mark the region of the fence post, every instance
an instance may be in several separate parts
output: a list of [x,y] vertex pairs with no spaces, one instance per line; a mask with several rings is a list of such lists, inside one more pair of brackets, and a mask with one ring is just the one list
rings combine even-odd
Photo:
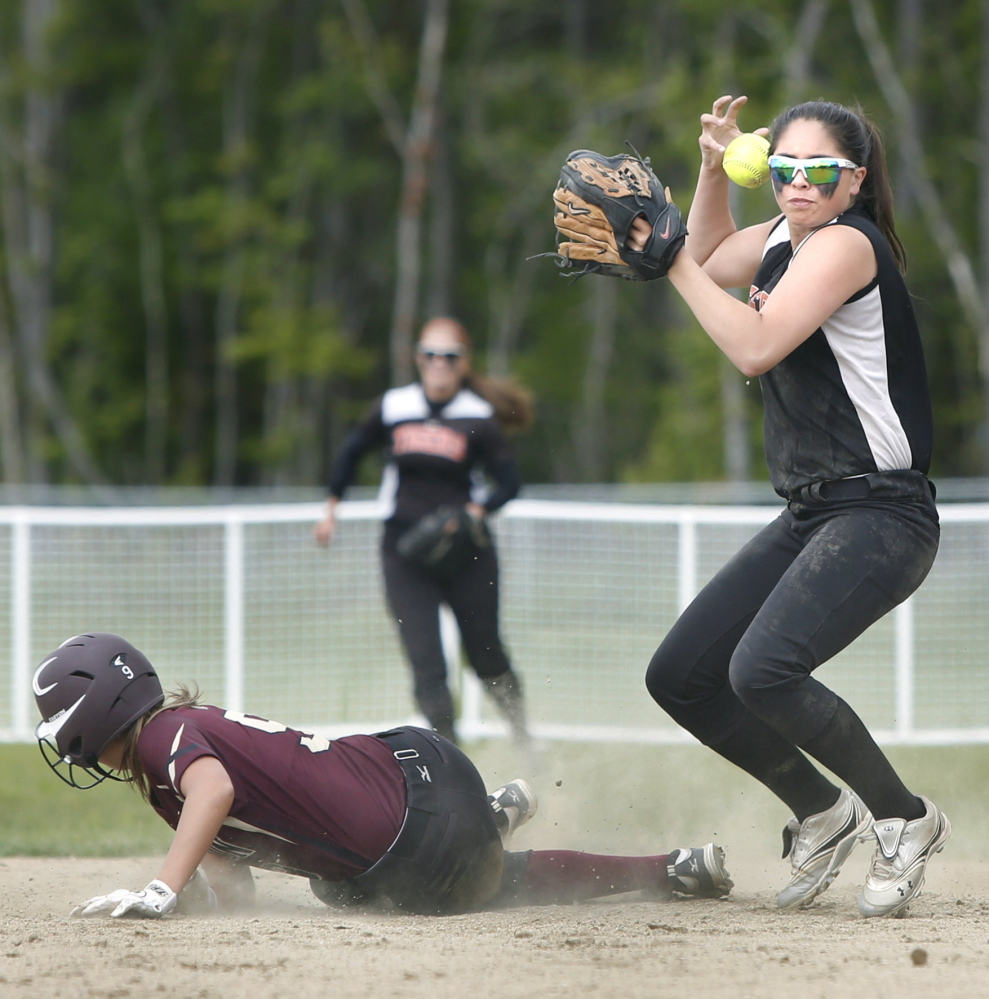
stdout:
[[678,519],[678,564],[677,568],[678,588],[678,613],[682,613],[693,599],[697,591],[696,520],[684,511]]
[[243,711],[244,697],[244,524],[231,516],[224,524],[225,556],[224,609],[225,706],[230,710]]
[[915,663],[914,622],[914,597],[909,597],[895,609],[894,616],[895,650],[895,729],[898,738],[908,742],[912,738],[914,729],[914,667]]
[[12,728],[19,738],[30,735],[31,729],[29,714],[31,662],[31,525],[26,519],[18,518],[12,525],[11,580],[11,609],[12,649],[11,680]]

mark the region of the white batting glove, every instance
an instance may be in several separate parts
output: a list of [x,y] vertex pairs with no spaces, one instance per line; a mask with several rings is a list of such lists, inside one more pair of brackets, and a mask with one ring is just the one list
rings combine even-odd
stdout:
[[125,889],[118,889],[106,895],[95,897],[72,910],[71,916],[89,917],[108,914],[113,918],[127,917],[146,918],[159,918],[176,907],[177,895],[163,882],[153,879],[144,890],[136,892]]

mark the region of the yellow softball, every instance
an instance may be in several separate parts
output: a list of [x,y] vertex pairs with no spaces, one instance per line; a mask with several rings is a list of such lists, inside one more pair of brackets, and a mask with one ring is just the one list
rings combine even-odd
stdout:
[[763,184],[769,177],[768,157],[769,143],[765,137],[751,133],[743,133],[730,142],[726,148],[723,159],[723,168],[730,179],[735,183],[745,188],[756,188]]

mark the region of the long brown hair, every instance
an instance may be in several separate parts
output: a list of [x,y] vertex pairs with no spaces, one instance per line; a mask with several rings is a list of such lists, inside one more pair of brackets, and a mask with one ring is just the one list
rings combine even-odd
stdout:
[[775,151],[778,139],[794,120],[814,120],[820,122],[849,159],[868,170],[856,200],[873,218],[890,247],[900,271],[906,271],[906,252],[895,230],[892,187],[887,166],[883,137],[878,127],[860,107],[849,108],[839,104],[823,101],[811,101],[784,110],[771,125],[771,153]]
[[[523,430],[531,426],[535,416],[535,408],[532,393],[513,378],[480,375],[469,368],[464,381],[465,386],[490,403],[494,411],[494,418],[505,430]],[[473,349],[473,342],[465,326],[457,320],[449,317],[437,316],[427,321],[420,332],[420,338],[432,324],[441,324],[447,327],[470,355]]]
[[121,770],[129,772],[131,785],[147,802],[151,800],[151,784],[138,753],[138,740],[145,725],[160,712],[176,708],[197,706],[200,702],[200,695],[197,688],[180,685],[175,690],[169,693],[164,703],[151,709],[133,723],[124,735],[124,746],[122,755]]

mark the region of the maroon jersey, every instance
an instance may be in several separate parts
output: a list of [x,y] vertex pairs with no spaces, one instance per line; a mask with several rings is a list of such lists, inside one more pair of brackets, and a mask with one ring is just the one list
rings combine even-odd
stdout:
[[184,770],[195,760],[208,755],[218,759],[231,779],[236,794],[230,812],[210,851],[261,868],[333,881],[351,877],[371,867],[392,845],[402,825],[407,804],[403,772],[387,746],[374,736],[356,735],[331,741],[258,717],[204,705],[171,709],[154,716],[139,736],[138,752],[152,787],[151,805],[170,826],[177,827],[184,800],[179,791]]

